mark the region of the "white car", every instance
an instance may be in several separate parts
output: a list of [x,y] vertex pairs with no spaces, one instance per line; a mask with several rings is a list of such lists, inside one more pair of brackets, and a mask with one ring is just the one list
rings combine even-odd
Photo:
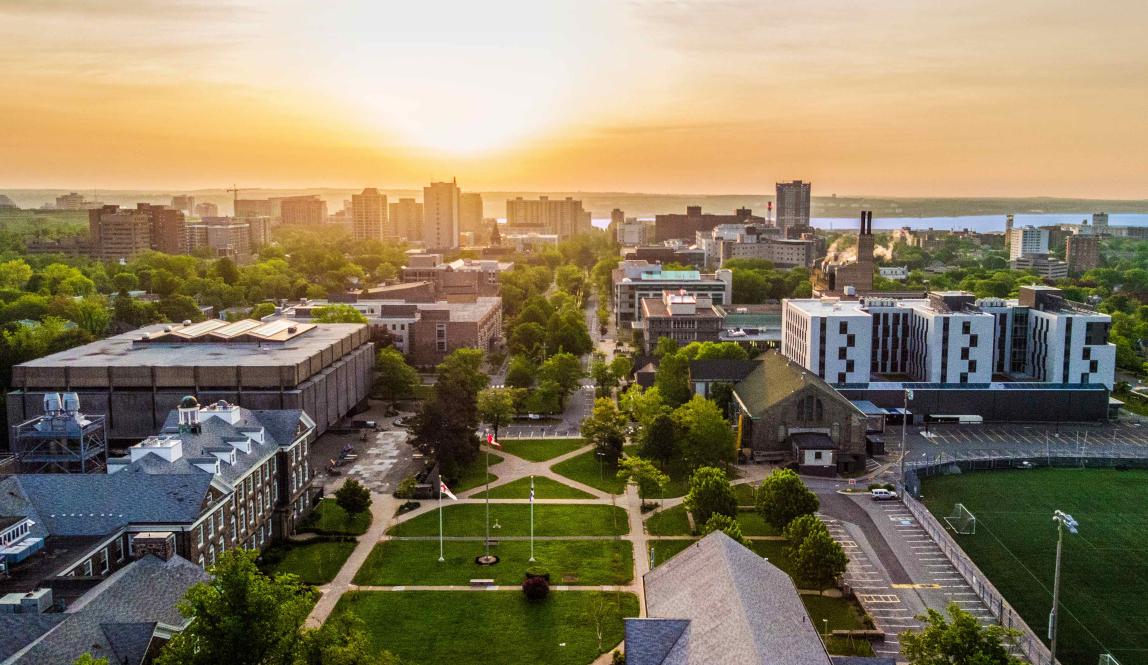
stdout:
[[896,492],[894,491],[882,488],[877,488],[870,490],[871,497],[875,500],[895,500],[898,496]]

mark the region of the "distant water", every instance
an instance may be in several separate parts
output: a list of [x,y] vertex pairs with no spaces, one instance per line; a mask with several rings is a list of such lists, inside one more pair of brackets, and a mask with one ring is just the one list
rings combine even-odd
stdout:
[[[978,232],[1003,232],[1005,223],[1005,214],[946,217],[874,217],[874,228],[878,230],[908,227],[916,229],[961,230],[967,229]],[[1058,213],[1054,214],[1018,214],[1014,216],[1014,226],[1038,226],[1070,223],[1077,224],[1086,219],[1091,223],[1091,213]],[[812,218],[812,225],[818,228],[839,230],[856,229],[859,224],[859,218]],[[1148,214],[1114,213],[1109,215],[1109,224],[1113,226],[1148,226]],[[609,218],[592,220],[594,227],[605,228],[610,224]]]

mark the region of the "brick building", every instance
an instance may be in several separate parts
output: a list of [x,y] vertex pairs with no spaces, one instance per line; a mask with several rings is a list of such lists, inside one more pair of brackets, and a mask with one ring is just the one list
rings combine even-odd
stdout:
[[664,291],[660,298],[643,298],[641,302],[645,349],[648,354],[656,347],[658,338],[667,337],[673,339],[680,347],[692,342],[719,341],[723,328],[724,311],[714,306],[708,296],[696,296],[683,291]]
[[437,298],[449,300],[455,298],[491,297],[498,296],[500,292],[500,282],[499,277],[502,273],[513,269],[515,263],[488,259],[460,259],[450,262],[444,262],[442,254],[430,253],[413,253],[408,255],[407,265],[400,270],[400,279],[404,282],[429,282],[434,285],[434,290]]
[[655,216],[654,229],[654,242],[661,242],[675,239],[694,240],[698,231],[712,231],[716,226],[726,224],[764,224],[766,220],[752,214],[752,210],[744,208],[737,209],[733,214],[722,214],[702,213],[702,206],[688,206],[685,214],[663,214]]
[[1087,235],[1077,234],[1068,236],[1066,240],[1066,254],[1067,266],[1069,273],[1076,275],[1095,269],[1100,266],[1099,237],[1095,235]]
[[106,205],[89,211],[89,240],[92,253],[95,257],[107,260],[129,259],[141,253],[152,250],[173,254],[182,254],[188,251],[186,220],[182,211],[140,202],[135,209],[122,209],[117,205]]
[[872,211],[862,211],[855,256],[851,259],[839,255],[827,256],[813,271],[811,277],[812,287],[814,295],[828,295],[839,294],[864,295],[872,292],[875,271],[874,254],[875,239],[872,234]]

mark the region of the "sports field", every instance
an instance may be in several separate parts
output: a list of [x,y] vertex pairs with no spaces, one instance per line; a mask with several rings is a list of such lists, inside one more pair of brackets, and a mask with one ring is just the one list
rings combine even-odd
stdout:
[[1072,665],[1095,665],[1100,653],[1110,653],[1124,665],[1148,664],[1148,471],[1093,469],[1035,469],[1029,470],[983,471],[922,479],[924,502],[941,523],[959,501],[977,517],[975,535],[955,535],[958,542],[1037,634],[1047,638],[1047,621],[1051,606],[1057,531],[1051,516],[1056,508],[1071,514],[1079,523],[1079,535],[1065,533],[1061,585],[1061,615],[1057,659]]

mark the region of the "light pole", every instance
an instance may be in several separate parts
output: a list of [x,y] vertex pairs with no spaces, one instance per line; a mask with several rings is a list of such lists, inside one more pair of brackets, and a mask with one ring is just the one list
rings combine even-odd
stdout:
[[1073,534],[1078,533],[1078,523],[1072,516],[1060,510],[1055,510],[1053,520],[1057,525],[1058,535],[1054,578],[1053,601],[1049,619],[1050,661],[1050,665],[1055,665],[1056,659],[1057,636],[1060,580],[1063,534],[1065,527]]
[[600,472],[600,482],[604,482],[604,463],[605,453],[601,451],[598,451],[594,454],[599,458]]
[[909,417],[908,406],[909,401],[912,397],[912,390],[905,388],[904,395],[904,405],[902,422],[901,443],[900,468],[900,476],[899,481],[904,492],[905,457],[906,453],[907,425]]

